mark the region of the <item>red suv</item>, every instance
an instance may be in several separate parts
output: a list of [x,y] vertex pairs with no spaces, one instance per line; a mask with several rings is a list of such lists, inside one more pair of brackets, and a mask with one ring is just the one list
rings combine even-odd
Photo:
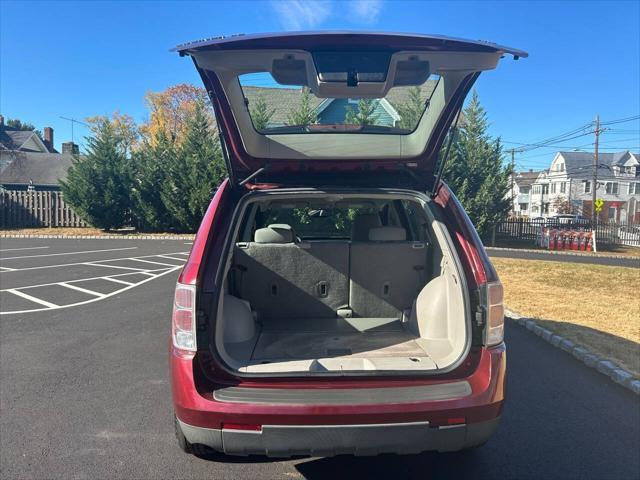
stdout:
[[188,43],[176,50],[192,58],[213,103],[229,177],[219,187],[202,222],[187,263],[178,280],[173,307],[170,359],[176,432],[180,446],[187,452],[204,446],[233,455],[262,454],[271,456],[400,453],[459,450],[482,445],[496,429],[503,406],[506,357],[503,336],[503,289],[474,228],[455,196],[440,178],[464,99],[481,71],[493,69],[506,53],[517,59],[527,53],[489,43],[422,35],[327,32],[239,36]]

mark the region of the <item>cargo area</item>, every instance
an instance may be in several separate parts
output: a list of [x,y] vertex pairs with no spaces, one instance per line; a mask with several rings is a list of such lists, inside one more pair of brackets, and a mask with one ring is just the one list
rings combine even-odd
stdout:
[[228,261],[224,290],[219,302],[214,341],[218,352],[226,363],[239,373],[355,373],[365,371],[434,371],[449,367],[461,358],[467,344],[467,316],[461,278],[444,228],[429,215],[427,201],[382,193],[368,197],[344,194],[331,196],[308,193],[304,195],[259,195],[243,209]]

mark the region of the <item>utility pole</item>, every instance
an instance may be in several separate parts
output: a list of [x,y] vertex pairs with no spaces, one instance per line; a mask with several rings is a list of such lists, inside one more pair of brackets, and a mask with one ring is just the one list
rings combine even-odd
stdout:
[[593,164],[592,205],[592,221],[593,227],[595,230],[597,223],[597,216],[595,202],[596,204],[597,194],[598,169],[599,161],[599,136],[601,132],[600,126],[599,113],[596,117],[594,134],[595,132],[595,151]]
[[516,214],[515,213],[516,207],[515,209],[516,203],[517,203],[514,195],[515,187],[515,161],[514,157],[515,149],[511,148],[511,171],[512,169],[511,178],[511,193],[512,209],[512,213]]

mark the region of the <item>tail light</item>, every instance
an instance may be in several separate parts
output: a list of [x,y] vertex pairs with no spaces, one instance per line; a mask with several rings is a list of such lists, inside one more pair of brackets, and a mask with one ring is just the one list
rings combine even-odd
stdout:
[[496,345],[502,342],[504,338],[504,317],[503,294],[503,287],[500,281],[492,282],[486,284],[486,302],[485,306],[486,316],[486,345],[491,346]]
[[181,350],[190,351],[196,351],[197,347],[196,338],[196,289],[194,285],[189,285],[178,283],[175,290],[172,318],[172,339],[174,347]]

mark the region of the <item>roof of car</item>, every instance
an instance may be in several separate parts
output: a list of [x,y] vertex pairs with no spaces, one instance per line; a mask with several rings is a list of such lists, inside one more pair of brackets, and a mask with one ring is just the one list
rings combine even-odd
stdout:
[[310,32],[288,32],[253,34],[239,34],[226,37],[222,36],[188,42],[177,46],[174,50],[182,53],[203,50],[250,49],[276,49],[280,48],[289,49],[293,48],[307,50],[339,46],[343,48],[366,45],[387,50],[408,50],[457,51],[492,52],[501,52],[510,54],[516,57],[527,57],[528,53],[521,50],[485,41],[463,39],[439,35],[381,32],[327,31],[312,31]]

